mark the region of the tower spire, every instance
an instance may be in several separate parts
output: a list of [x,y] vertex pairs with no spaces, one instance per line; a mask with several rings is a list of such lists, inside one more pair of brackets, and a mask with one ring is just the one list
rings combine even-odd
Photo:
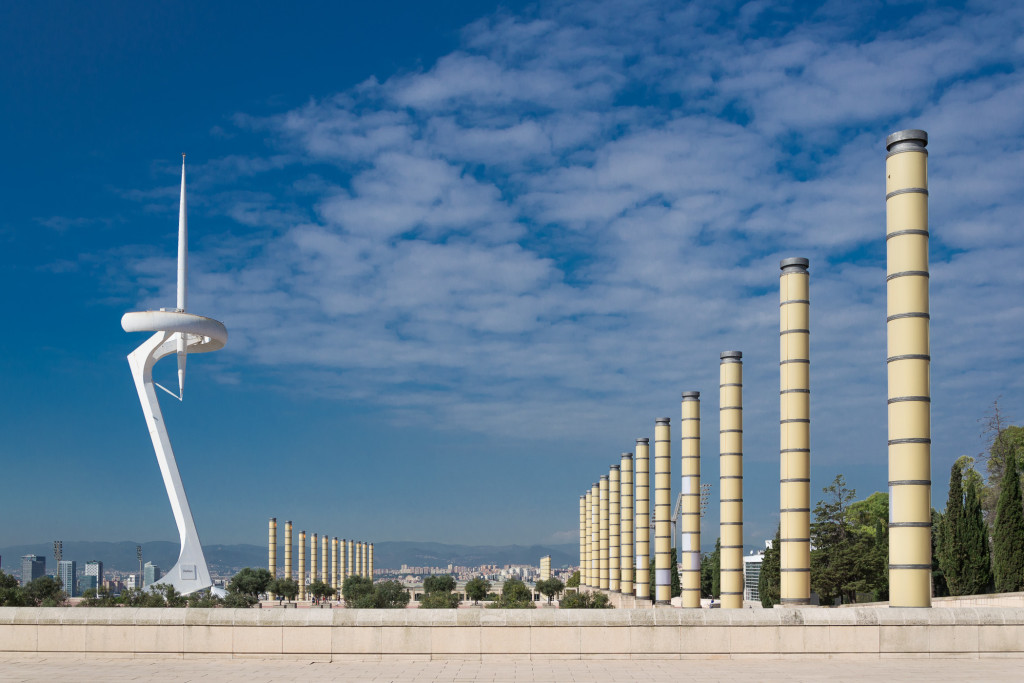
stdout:
[[[177,278],[177,293],[176,308],[181,312],[185,312],[187,304],[187,290],[188,260],[187,249],[188,245],[185,165],[185,154],[182,153],[182,165],[179,212],[178,247]],[[177,342],[177,355],[179,390],[179,400],[183,399],[183,390],[186,367],[188,339],[185,332],[179,332]]]

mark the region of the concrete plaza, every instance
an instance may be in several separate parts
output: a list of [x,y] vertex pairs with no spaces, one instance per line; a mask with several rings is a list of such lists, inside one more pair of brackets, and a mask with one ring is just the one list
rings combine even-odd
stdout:
[[226,659],[92,658],[0,654],[0,682],[57,680],[102,681],[174,680],[183,683],[190,681],[238,681],[246,683],[262,683],[266,681],[450,681],[569,682],[576,681],[651,682],[685,681],[750,683],[754,681],[862,681],[866,680],[933,681],[1020,681],[1024,658],[946,659],[900,659],[857,658],[794,660],[756,658],[709,660],[657,660],[635,661],[597,660],[484,662],[462,661],[410,661],[326,663],[297,660]]

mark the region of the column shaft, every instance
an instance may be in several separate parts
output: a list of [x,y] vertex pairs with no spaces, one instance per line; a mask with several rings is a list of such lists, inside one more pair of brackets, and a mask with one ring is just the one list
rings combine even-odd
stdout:
[[619,592],[620,578],[620,570],[619,557],[621,541],[620,534],[621,512],[620,507],[620,472],[619,465],[614,465],[610,467],[609,478],[609,590],[613,592]]
[[672,552],[671,509],[671,449],[670,418],[657,418],[655,429],[655,561],[655,604],[666,605],[671,604],[671,556]]
[[781,261],[780,290],[780,559],[780,598],[782,604],[808,604],[810,599],[810,507],[809,316],[809,289],[808,260],[803,258],[788,258]]
[[599,550],[600,554],[599,565],[599,589],[604,590],[609,590],[609,486],[608,475],[601,475],[599,482]]
[[310,558],[309,562],[310,566],[310,570],[309,574],[310,578],[310,583],[314,583],[319,580],[319,576],[317,564],[318,560],[318,550],[319,546],[318,541],[318,534],[312,533],[310,537]]
[[337,537],[333,537],[332,539],[330,569],[330,586],[336,590],[339,588],[338,574],[339,546],[339,542]]
[[649,439],[640,438],[636,440],[635,483],[635,520],[636,558],[635,593],[638,600],[643,601],[652,599],[650,592],[650,483],[649,456]]
[[292,521],[285,521],[285,542],[284,557],[285,565],[284,578],[288,580],[292,580],[292,558]]
[[354,540],[347,540],[347,555],[346,562],[347,560],[346,578],[355,574],[355,557]]
[[586,548],[586,539],[585,496],[580,496],[579,505],[579,560],[580,586],[586,585],[585,576]]
[[632,595],[634,591],[634,546],[633,517],[634,513],[633,472],[633,453],[622,453],[621,458],[620,469],[620,593]]
[[887,293],[888,452],[890,505],[889,578],[891,607],[931,607],[930,416],[930,386],[928,216],[927,133],[920,130],[905,130],[890,135],[886,141]]
[[306,600],[306,572],[305,565],[306,543],[306,533],[304,530],[299,532],[298,557],[298,577],[299,593],[298,600]]
[[720,510],[721,572],[720,576],[721,602],[723,608],[743,608],[743,511],[742,460],[743,450],[742,427],[742,354],[738,351],[728,351],[721,354],[720,371]]
[[600,488],[598,483],[593,483],[591,491],[591,568],[590,575],[592,588],[599,588],[600,584]]
[[701,487],[700,476],[700,392],[694,391],[682,393],[681,416],[681,524],[681,555],[680,574],[682,608],[700,608],[700,565],[701,561],[700,506]]

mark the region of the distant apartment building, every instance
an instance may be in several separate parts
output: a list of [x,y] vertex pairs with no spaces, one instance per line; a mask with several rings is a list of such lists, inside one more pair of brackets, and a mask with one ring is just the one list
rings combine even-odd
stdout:
[[22,556],[21,575],[21,581],[23,586],[28,584],[31,581],[44,575],[45,573],[45,556],[31,555]]
[[83,575],[79,581],[79,590],[82,595],[84,595],[86,591],[91,589],[98,592],[99,586],[95,575]]
[[91,560],[86,563],[84,572],[84,576],[87,577],[91,576],[96,577],[95,586],[93,587],[97,588],[103,584],[103,561]]
[[139,576],[137,573],[132,573],[127,576],[124,584],[125,588],[130,589],[134,589],[140,587]]
[[62,585],[62,589],[68,597],[73,597],[78,596],[76,577],[77,571],[77,563],[73,560],[61,560],[58,564],[58,579]]
[[143,583],[143,587],[148,587],[158,582],[162,575],[159,567],[151,562],[147,562],[144,566]]
[[[764,558],[764,551],[751,551],[749,555],[743,557],[744,597],[744,601],[760,602],[759,585],[760,574]],[[771,548],[772,544],[772,540],[765,540],[765,549]]]

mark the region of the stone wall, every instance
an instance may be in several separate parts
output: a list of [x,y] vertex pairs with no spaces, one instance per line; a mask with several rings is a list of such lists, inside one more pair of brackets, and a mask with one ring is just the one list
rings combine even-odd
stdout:
[[82,656],[252,657],[318,660],[446,659],[496,660],[618,658],[837,657],[1024,657],[1024,609],[1002,608],[902,609],[860,608],[847,609],[723,610],[638,609],[594,610],[353,610],[58,608],[0,608],[0,652]]

